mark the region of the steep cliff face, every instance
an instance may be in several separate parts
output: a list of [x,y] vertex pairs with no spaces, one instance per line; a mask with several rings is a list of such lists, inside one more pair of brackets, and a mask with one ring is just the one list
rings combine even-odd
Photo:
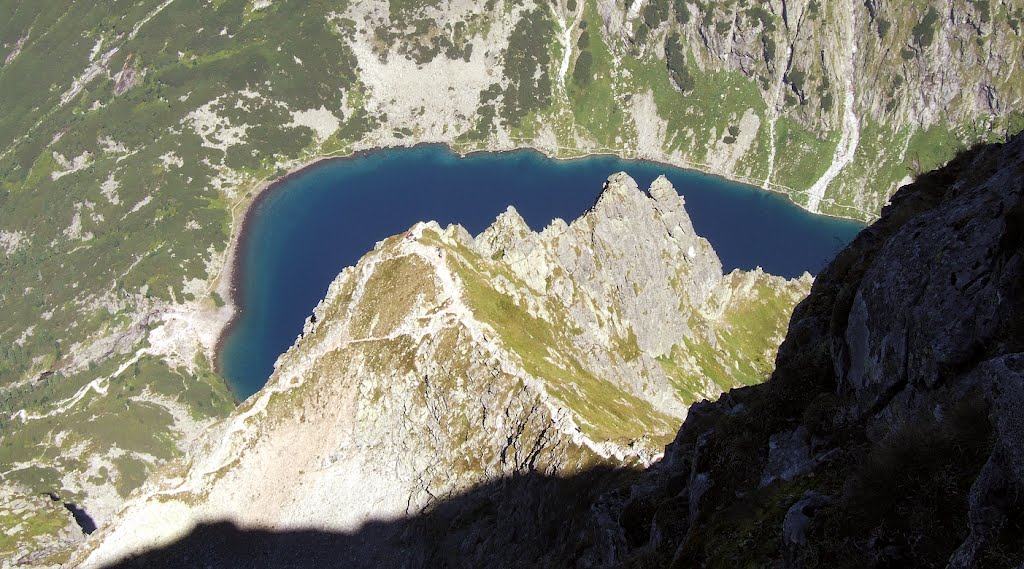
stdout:
[[1018,137],[1010,143],[972,151],[899,192],[878,222],[864,231],[818,278],[807,300],[797,306],[771,380],[764,385],[733,391],[716,403],[695,405],[663,460],[633,486],[599,500],[585,526],[590,547],[580,558],[592,565],[720,566],[753,565],[869,567],[882,566],[1018,567],[1024,560],[1024,502],[1021,407],[1024,402],[1024,288],[1024,139]]
[[[171,545],[142,554],[136,561],[147,566],[172,566],[184,559],[206,560],[216,566],[251,565],[303,566],[327,561],[369,566],[401,562],[411,566],[614,567],[764,566],[769,567],[1019,567],[1024,560],[1024,351],[1024,136],[1004,145],[978,148],[902,190],[877,223],[865,230],[817,279],[809,296],[795,310],[770,382],[731,391],[715,402],[696,403],[661,461],[644,471],[593,469],[582,473],[578,438],[537,463],[572,477],[529,475],[490,481],[437,502],[411,518],[371,524],[350,532],[310,532],[253,530],[226,523],[201,526]],[[90,563],[113,558],[143,541],[140,523],[183,507],[181,497],[157,498],[157,485],[122,511],[120,523],[92,543]],[[511,214],[474,242],[448,234],[470,249],[493,251],[496,243],[531,243],[515,222]],[[250,447],[235,460],[242,465],[273,441],[276,422],[253,418],[248,431],[267,433],[268,440]],[[542,263],[528,262],[529,245],[504,248],[520,274],[543,274]],[[289,381],[284,373],[303,352],[301,343],[283,359],[275,390]],[[602,199],[606,207],[635,194],[608,191]],[[200,500],[216,501],[222,486],[212,485]],[[596,227],[590,214],[568,230]],[[343,490],[323,479],[318,495]],[[432,245],[415,243],[403,245],[411,252]],[[238,544],[261,544],[260,548],[239,550]],[[228,468],[225,480],[241,471]]]
[[[989,3],[962,1],[944,3],[868,1],[777,0],[772,2],[694,3],[676,2],[673,9],[682,34],[701,68],[727,68],[758,80],[774,109],[822,132],[840,129],[847,92],[853,96],[858,115],[899,128],[912,124],[925,129],[944,119],[956,122],[973,119],[978,113],[1000,114],[1007,102],[1012,108],[1022,95],[1019,83],[1014,83],[1013,55],[1018,49],[1019,19],[1024,11],[1006,2]],[[660,21],[643,17],[632,27],[620,28],[620,35],[628,41],[637,39],[637,29]],[[664,2],[650,1],[652,13]],[[629,20],[629,12],[623,11],[621,18]],[[607,2],[609,15],[614,3]]]
[[[721,263],[707,242],[694,233],[682,199],[663,177],[645,194],[623,173],[611,177],[594,208],[570,225],[558,220],[537,234],[511,208],[476,239],[460,227],[426,223],[384,241],[358,263],[340,274],[265,388],[204,435],[187,460],[171,464],[138,492],[115,520],[91,539],[76,562],[93,567],[178,539],[200,522],[230,520],[244,527],[281,531],[303,528],[353,533],[372,520],[392,520],[417,515],[477,485],[529,473],[568,478],[601,466],[647,466],[659,456],[691,402],[755,380],[771,370],[768,355],[778,346],[789,310],[807,292],[809,278],[789,281],[759,272],[722,274]],[[364,562],[415,560],[411,549],[385,549]]]
[[[750,85],[735,85],[736,95],[723,94],[719,114],[727,114],[728,123],[711,131],[679,120],[660,96],[657,115],[667,120],[662,147],[710,167],[776,184],[808,209],[856,217],[879,211],[891,194],[906,178],[942,164],[934,158],[943,153],[948,159],[958,140],[990,140],[995,133],[1018,132],[1023,80],[1014,62],[1021,55],[1020,24],[1024,9],[1007,2],[906,2],[835,0],[775,0],[771,2],[695,2],[660,0],[629,2],[605,0],[598,2],[602,34],[618,58],[663,58],[675,87],[683,93],[678,105],[704,97],[701,83],[712,77],[724,81],[731,72],[746,79]],[[754,97],[738,95],[746,86],[753,87]]]
[[154,0],[78,2],[42,0],[12,4],[0,26],[0,273],[4,317],[0,331],[0,471],[33,494],[56,491],[105,521],[150,472],[188,449],[196,432],[231,412],[233,399],[212,365],[218,333],[231,316],[225,275],[244,209],[268,182],[320,157],[426,142],[445,143],[462,152],[530,147],[563,158],[597,151],[655,160],[714,173],[786,193],[804,208],[864,220],[874,219],[897,186],[945,162],[965,143],[997,140],[1024,127],[1022,69],[1024,8],[1012,0],[790,0],[713,2],[701,0],[364,0],[352,2]]

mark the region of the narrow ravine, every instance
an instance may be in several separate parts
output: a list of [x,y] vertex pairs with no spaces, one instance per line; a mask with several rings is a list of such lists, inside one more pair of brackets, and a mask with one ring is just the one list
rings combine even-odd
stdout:
[[565,87],[565,79],[571,59],[572,53],[572,32],[575,26],[575,20],[567,26],[564,20],[559,20],[563,30],[563,35],[562,42],[565,49],[559,70],[559,83],[564,90]]
[[86,511],[75,503],[62,500],[60,496],[55,493],[51,492],[46,495],[53,501],[61,503],[66,510],[71,513],[75,522],[81,529],[84,534],[89,535],[96,531],[97,526],[94,520]]
[[571,60],[573,49],[572,35],[576,25],[579,20],[579,13],[583,6],[581,2],[577,11],[569,16],[569,21],[558,14],[558,21],[562,31],[562,43],[565,49],[559,69],[559,85],[565,90],[565,80]]
[[846,68],[841,73],[845,78],[844,112],[841,137],[831,164],[824,174],[808,190],[807,210],[816,213],[820,211],[820,206],[829,185],[852,160],[859,144],[859,121],[854,110],[855,99],[853,74],[855,69],[854,60],[857,50],[854,33],[856,17],[852,2],[847,2],[850,19],[846,30],[849,58],[846,62]]

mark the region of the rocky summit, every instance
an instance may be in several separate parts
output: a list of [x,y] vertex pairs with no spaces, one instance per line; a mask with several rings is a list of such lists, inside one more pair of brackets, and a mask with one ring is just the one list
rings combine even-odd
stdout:
[[[292,348],[279,359],[269,384],[226,419],[209,429],[185,459],[171,463],[137,491],[127,505],[80,552],[75,563],[94,568],[183,539],[200,524],[229,521],[247,529],[269,532],[311,531],[358,535],[364,527],[379,527],[376,537],[330,548],[332,555],[353,556],[365,565],[426,562],[430,557],[403,527],[386,523],[422,515],[477,487],[538,476],[568,479],[611,468],[636,469],[655,463],[683,419],[690,403],[767,376],[793,305],[808,292],[810,277],[788,281],[759,271],[722,274],[722,265],[708,242],[695,233],[681,198],[665,178],[657,179],[646,194],[625,173],[610,177],[594,207],[570,225],[558,219],[538,234],[511,207],[475,239],[461,227],[423,223],[381,242],[359,262],[338,275]],[[401,547],[362,547],[390,541]]]
[[[644,196],[625,176],[613,176],[595,208],[571,225],[555,224],[536,235],[511,211],[474,240],[456,227],[416,226],[412,238],[394,237],[341,275],[264,392],[211,432],[200,450],[147,485],[77,558],[86,567],[121,559],[125,566],[170,566],[202,562],[210,566],[397,565],[419,567],[1020,567],[1024,559],[1024,198],[1024,136],[1006,144],[978,147],[898,193],[880,217],[829,265],[794,312],[770,380],[693,405],[660,460],[648,467],[661,429],[681,415],[670,394],[680,386],[658,358],[681,345],[664,337],[721,339],[741,332],[726,325],[736,300],[759,290],[789,291],[802,285],[756,274],[721,276],[712,251],[690,229],[680,198],[661,180]],[[666,320],[661,339],[642,325],[654,318]],[[632,356],[616,345],[634,335]],[[403,277],[374,281],[387,270]],[[637,287],[620,285],[630,273]],[[615,421],[616,438],[603,429]]]
[[716,402],[695,405],[661,462],[631,483],[598,499],[583,518],[578,559],[583,566],[952,567],[1021,567],[1024,562],[1024,415],[1024,136],[1005,144],[977,147],[897,193],[879,221],[867,229],[818,276],[808,298],[796,308],[769,382],[733,391]]

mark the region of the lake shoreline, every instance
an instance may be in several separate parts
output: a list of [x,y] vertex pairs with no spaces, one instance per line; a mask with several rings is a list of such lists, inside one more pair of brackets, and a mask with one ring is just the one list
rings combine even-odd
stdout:
[[[550,149],[544,149],[531,145],[526,145],[500,149],[477,149],[466,151],[457,149],[449,142],[419,142],[407,145],[375,146],[351,151],[345,154],[319,156],[290,168],[283,174],[272,179],[265,179],[258,182],[247,193],[247,202],[240,201],[236,206],[245,204],[239,217],[232,214],[232,236],[229,240],[220,274],[215,281],[214,290],[218,292],[230,311],[230,316],[217,333],[213,349],[213,369],[223,377],[223,353],[226,341],[240,322],[245,283],[242,278],[246,265],[245,252],[253,217],[259,205],[283,185],[308,172],[335,162],[355,160],[379,152],[391,150],[412,150],[425,147],[440,147],[459,159],[463,159],[482,154],[505,154],[517,152],[532,152],[544,158],[560,161],[586,160],[591,158],[606,157],[643,163],[655,166],[665,166],[748,186],[752,189],[783,197],[809,214],[840,220],[853,220],[850,218],[811,212],[793,200],[790,193],[762,185],[754,185],[747,180],[672,162],[643,157],[635,157],[609,151],[590,151],[572,155],[556,154]],[[225,377],[225,383],[237,402],[241,402],[230,383]]]
[[[238,324],[241,317],[241,310],[244,287],[241,277],[244,273],[245,265],[245,246],[248,240],[252,217],[259,206],[281,186],[313,169],[324,166],[332,162],[354,160],[376,152],[399,148],[413,148],[432,145],[445,146],[455,154],[450,145],[443,143],[423,142],[407,147],[396,146],[384,147],[374,147],[356,150],[340,155],[323,155],[289,168],[284,174],[269,180],[264,179],[255,184],[255,188],[246,194],[252,194],[239,217],[232,220],[232,235],[225,250],[224,264],[216,282],[215,290],[227,294],[221,294],[222,299],[230,310],[231,315],[218,332],[213,349],[213,370],[223,377],[223,350],[225,342]],[[224,382],[237,403],[241,403],[232,385],[224,377]]]

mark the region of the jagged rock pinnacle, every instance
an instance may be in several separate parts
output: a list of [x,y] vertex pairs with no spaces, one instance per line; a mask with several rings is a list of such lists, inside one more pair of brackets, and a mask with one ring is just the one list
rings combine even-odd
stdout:
[[[595,464],[647,466],[658,458],[694,396],[713,397],[740,381],[729,373],[739,361],[753,368],[780,341],[786,314],[775,314],[777,334],[761,344],[738,347],[714,363],[715,376],[686,354],[689,347],[718,343],[747,324],[727,315],[766,297],[792,305],[806,292],[806,285],[759,273],[725,276],[711,246],[694,232],[680,200],[666,179],[658,179],[648,197],[627,174],[612,175],[595,207],[569,224],[557,219],[541,233],[533,232],[512,206],[475,239],[457,224],[442,230],[435,222],[417,223],[409,233],[388,238],[334,281],[295,345],[281,357],[269,384],[201,441],[183,478],[156,478],[95,542],[86,566],[99,566],[137,548],[178,538],[197,520],[230,519],[241,525],[269,527],[300,523],[337,531],[352,531],[371,516],[396,518],[420,512],[438,500],[490,480],[531,472],[567,477]],[[382,549],[383,558],[364,560],[367,566],[409,553]],[[718,303],[714,316],[702,306],[713,295]]]

